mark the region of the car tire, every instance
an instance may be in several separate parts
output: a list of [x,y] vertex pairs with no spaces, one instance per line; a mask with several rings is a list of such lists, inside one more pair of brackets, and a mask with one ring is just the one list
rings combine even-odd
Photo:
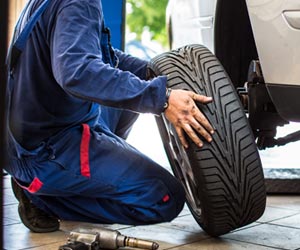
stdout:
[[168,88],[191,90],[200,94],[213,97],[213,102],[206,105],[196,103],[215,129],[212,143],[205,142],[202,148],[197,147],[188,137],[189,148],[185,149],[181,144],[173,126],[168,121],[163,114],[156,119],[165,150],[173,172],[185,188],[187,204],[193,216],[203,230],[212,236],[219,236],[256,221],[264,213],[266,202],[266,193],[262,166],[252,132],[238,96],[226,72],[215,56],[205,47],[201,45],[188,45],[175,50],[158,55],[149,62],[149,70],[153,76],[168,75]]

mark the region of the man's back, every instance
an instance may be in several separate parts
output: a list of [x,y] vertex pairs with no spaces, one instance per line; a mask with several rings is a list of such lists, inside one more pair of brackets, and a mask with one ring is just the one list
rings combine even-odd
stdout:
[[[54,42],[51,33],[54,29],[60,30],[60,27],[55,26],[55,21],[57,14],[61,14],[63,9],[67,7],[69,1],[63,1],[63,5],[58,1],[52,1],[42,17],[37,23],[33,30],[19,59],[18,65],[14,74],[14,83],[11,101],[10,122],[10,128],[17,141],[26,148],[29,149],[36,147],[43,139],[47,138],[63,128],[84,122],[97,117],[98,113],[98,105],[86,100],[75,97],[65,91],[58,83],[54,77],[51,56],[51,47]],[[21,30],[34,10],[39,6],[42,1],[31,1],[28,5],[22,21],[21,19]]]

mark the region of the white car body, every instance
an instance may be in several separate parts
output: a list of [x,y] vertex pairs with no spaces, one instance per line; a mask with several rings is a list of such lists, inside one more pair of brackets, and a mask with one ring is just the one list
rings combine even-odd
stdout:
[[[287,84],[300,85],[300,0],[248,0],[246,1],[254,34],[260,60],[264,76],[266,82],[277,84]],[[170,0],[167,9],[167,17],[171,18],[173,32],[172,33],[172,48],[180,47],[187,44],[196,43],[203,44],[213,52],[214,50],[214,21],[216,4],[216,0]]]
[[247,0],[248,11],[249,11],[257,48],[266,83],[283,84],[300,85],[300,5],[300,1],[296,0]]
[[199,43],[204,45],[212,51],[213,51],[213,21],[215,9],[215,0],[206,1],[206,0],[177,0],[173,1],[169,1],[167,8],[167,16],[172,18],[173,35],[173,39],[172,48],[175,48],[183,46],[189,43]]

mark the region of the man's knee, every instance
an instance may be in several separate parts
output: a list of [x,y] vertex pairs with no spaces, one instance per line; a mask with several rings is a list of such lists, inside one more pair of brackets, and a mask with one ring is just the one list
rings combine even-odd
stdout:
[[153,201],[152,206],[148,207],[148,211],[145,214],[145,222],[148,223],[152,221],[154,223],[168,222],[172,220],[177,217],[182,210],[185,203],[185,192],[181,184],[176,180],[172,183],[167,184],[158,180],[157,180],[151,191],[149,189],[149,194],[148,199]]
[[170,221],[177,217],[182,210],[184,206],[185,202],[185,192],[182,186],[179,184],[176,188],[170,192],[170,195],[164,197],[163,203],[161,207],[161,215],[163,219],[165,222]]

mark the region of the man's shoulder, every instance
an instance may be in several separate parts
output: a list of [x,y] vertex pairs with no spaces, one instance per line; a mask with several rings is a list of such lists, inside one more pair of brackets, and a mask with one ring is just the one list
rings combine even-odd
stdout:
[[73,16],[74,18],[82,16],[90,15],[92,12],[94,17],[100,18],[103,14],[101,0],[63,0],[65,1],[57,0],[53,0],[50,6],[49,5],[50,8],[45,12],[49,12],[46,15],[46,20],[51,20],[56,21],[58,16],[64,15],[65,16]]
[[65,0],[63,1],[59,0],[55,0],[55,3],[53,3],[53,7],[55,7],[61,10],[62,9],[66,7],[77,6],[88,7],[93,7],[101,10],[102,12],[102,5],[101,0]]

